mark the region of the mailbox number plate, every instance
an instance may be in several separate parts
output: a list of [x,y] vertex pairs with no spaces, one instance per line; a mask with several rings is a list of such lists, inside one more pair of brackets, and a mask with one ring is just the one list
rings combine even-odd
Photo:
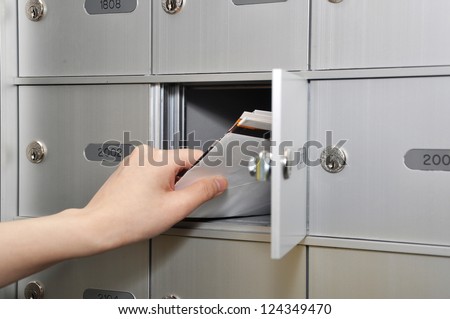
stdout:
[[106,143],[100,144],[92,143],[87,145],[84,151],[85,158],[89,161],[94,161],[102,162],[103,165],[108,166],[115,166],[132,152],[135,146],[131,144],[110,143]]
[[85,9],[88,14],[93,15],[100,14],[123,13],[128,13],[132,12],[136,9],[137,5],[137,0],[85,0]]
[[98,289],[86,289],[83,294],[83,299],[135,299],[134,295],[129,292],[115,291],[106,290]]
[[450,149],[410,149],[406,154],[404,158],[404,162],[407,167],[413,170],[436,171],[450,171]]

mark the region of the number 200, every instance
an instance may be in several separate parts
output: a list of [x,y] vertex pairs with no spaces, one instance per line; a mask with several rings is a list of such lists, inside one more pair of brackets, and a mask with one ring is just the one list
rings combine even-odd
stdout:
[[101,8],[105,10],[110,9],[120,9],[121,5],[121,0],[100,0]]
[[423,157],[424,162],[422,163],[427,166],[434,165],[436,165],[435,166],[443,164],[443,165],[448,166],[450,165],[450,155],[442,155],[434,154],[436,155],[425,154]]

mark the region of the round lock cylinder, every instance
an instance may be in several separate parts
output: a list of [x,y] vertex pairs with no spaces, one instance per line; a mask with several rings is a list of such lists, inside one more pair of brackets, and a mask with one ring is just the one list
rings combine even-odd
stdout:
[[33,141],[27,146],[26,153],[27,158],[31,163],[36,164],[40,163],[44,160],[46,153],[46,148],[44,144],[42,142],[38,141]]
[[32,281],[27,284],[24,290],[24,297],[27,299],[43,299],[45,294],[45,291],[44,286],[41,282],[37,281]]
[[330,173],[336,173],[340,172],[345,168],[347,159],[345,152],[341,149],[337,147],[327,146],[324,150],[321,155],[320,159],[322,168],[326,171]]
[[184,5],[186,0],[162,0],[162,6],[165,12],[169,14],[175,14],[179,12],[182,8]]
[[25,12],[28,19],[32,21],[36,22],[42,19],[44,16],[46,12],[46,6],[43,0],[28,0],[25,7]]

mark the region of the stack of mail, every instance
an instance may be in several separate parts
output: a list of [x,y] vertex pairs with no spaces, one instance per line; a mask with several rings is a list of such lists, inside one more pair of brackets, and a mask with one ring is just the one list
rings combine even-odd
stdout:
[[190,185],[199,179],[209,176],[222,175],[228,179],[228,188],[223,194],[204,204],[188,216],[194,218],[218,218],[260,215],[270,213],[270,181],[258,181],[249,173],[248,163],[262,151],[268,148],[268,142],[270,138],[271,122],[271,112],[256,110],[252,112],[244,112],[239,119],[221,139],[211,146],[203,156],[176,184],[176,189],[181,189]]

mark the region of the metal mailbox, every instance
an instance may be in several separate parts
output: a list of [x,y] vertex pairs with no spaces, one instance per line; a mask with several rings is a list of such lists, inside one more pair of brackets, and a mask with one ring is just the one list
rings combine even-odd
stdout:
[[32,77],[43,76],[76,76],[99,75],[141,75],[150,73],[151,37],[150,33],[151,25],[151,17],[150,13],[151,1],[121,0],[108,1],[92,0],[18,0],[19,75]]
[[[150,90],[148,85],[89,85],[85,86],[69,86],[21,87],[19,91],[20,104],[19,109],[19,216],[42,216],[69,208],[84,207],[115,168],[115,159],[121,160],[122,153],[131,151],[121,146],[128,133],[130,139],[146,142],[148,138],[149,124],[149,113],[148,109]],[[108,145],[120,145],[114,149]],[[107,152],[118,152],[113,154]]]
[[450,30],[447,13],[450,9],[450,2],[443,0],[430,1],[424,0],[345,0],[341,1],[315,0],[312,3],[311,30],[311,66],[312,70],[393,67],[404,67],[450,65],[450,41],[448,37]]
[[[319,166],[310,167],[309,235],[440,245],[450,245],[450,234],[446,226],[450,223],[448,211],[450,200],[447,190],[449,177],[450,151],[448,139],[449,127],[447,123],[450,113],[448,106],[450,102],[450,77],[404,78],[324,81],[311,82],[311,112],[310,135],[312,140],[324,140],[327,130],[333,133],[333,143],[340,143],[347,155],[347,166],[342,172],[330,174]],[[318,158],[321,154],[311,147],[311,159]]]
[[270,71],[274,68],[282,68],[288,70],[305,70],[307,66],[308,38],[308,20],[309,14],[308,1],[304,0],[272,1],[263,0],[249,1],[215,0],[197,0],[193,1],[176,1],[184,4],[178,10],[168,11],[164,1],[154,1],[153,22],[153,71],[157,74],[240,72]]

